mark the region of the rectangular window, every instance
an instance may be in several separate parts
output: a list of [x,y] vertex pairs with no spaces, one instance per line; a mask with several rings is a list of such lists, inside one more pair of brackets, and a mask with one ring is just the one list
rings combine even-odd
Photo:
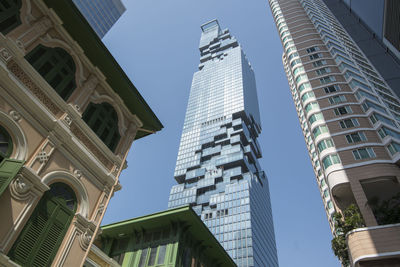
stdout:
[[143,249],[141,252],[141,253],[139,261],[138,267],[145,267],[146,263],[146,258],[148,249],[146,248],[147,249]]
[[381,106],[371,102],[367,100],[362,104],[362,107],[364,111],[364,112],[368,112],[366,111],[370,108],[373,108],[383,113],[386,113],[387,115],[387,111]]
[[371,122],[374,124],[379,121],[383,122],[392,126],[395,126],[394,122],[388,118],[377,113],[373,113],[370,118]]
[[388,135],[389,135],[400,140],[400,133],[397,132],[390,129],[386,127],[383,127],[378,130],[378,133],[382,139]]
[[326,94],[336,92],[341,90],[339,86],[337,85],[331,85],[333,86],[329,86],[324,88],[325,93],[328,93]]
[[366,97],[377,102],[379,102],[378,98],[377,98],[371,94],[366,92],[362,90],[358,90],[355,95],[356,95],[356,96],[359,101],[362,97]]
[[307,49],[306,48],[307,53],[312,53],[320,50],[320,48],[318,47],[311,47]]
[[319,79],[321,84],[325,84],[336,81],[336,78],[333,76],[327,76],[323,77]]
[[167,245],[165,244],[160,246],[159,245],[158,253],[157,264],[164,264],[166,252]]
[[334,146],[333,141],[330,137],[329,139],[322,140],[322,141],[318,143],[317,148],[318,146],[318,151],[321,152],[327,148],[329,148]]
[[338,155],[336,154],[332,154],[327,156],[322,160],[323,165],[325,169],[334,164],[338,164],[340,163],[340,159]]
[[345,136],[348,143],[355,143],[365,141],[367,140],[365,134],[362,132],[357,132],[355,133],[349,134]]
[[351,107],[349,106],[344,106],[336,108],[334,110],[335,115],[339,116],[342,115],[349,114],[353,113]]
[[357,119],[346,119],[339,122],[339,123],[341,127],[341,128],[345,129],[346,128],[350,128],[359,126],[359,123]]
[[373,149],[371,148],[364,148],[355,150],[352,151],[355,159],[358,160],[373,158],[377,157],[376,156]]
[[341,103],[346,102],[346,97],[343,95],[338,95],[336,96],[330,97],[329,100],[330,104],[337,104]]
[[316,61],[312,63],[315,68],[318,67],[328,64],[327,63],[325,60],[319,60],[317,61]]
[[328,127],[326,125],[322,125],[317,127],[313,130],[314,139],[315,138],[321,134],[324,133],[328,132]]
[[400,151],[400,146],[399,144],[395,142],[391,142],[388,146],[389,147],[387,147],[392,156],[398,152]]
[[319,53],[314,53],[316,54],[313,54],[309,56],[310,60],[319,59],[317,58],[322,58],[323,56],[323,55]]
[[317,75],[322,75],[328,73],[332,72],[331,71],[331,69],[329,68],[323,68],[319,69],[315,71]]

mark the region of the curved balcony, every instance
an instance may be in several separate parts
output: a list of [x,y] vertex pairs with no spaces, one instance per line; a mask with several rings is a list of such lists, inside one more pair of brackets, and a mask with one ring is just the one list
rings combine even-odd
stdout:
[[365,267],[380,266],[391,267],[400,266],[400,224],[389,224],[391,225],[386,225],[362,228],[355,229],[347,234],[347,243],[351,262],[351,266],[358,267]]

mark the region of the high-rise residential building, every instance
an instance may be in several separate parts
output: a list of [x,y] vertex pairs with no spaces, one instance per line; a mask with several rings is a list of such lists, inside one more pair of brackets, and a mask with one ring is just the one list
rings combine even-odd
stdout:
[[126,10],[125,6],[122,4],[121,0],[73,0],[73,1],[83,15],[101,39],[105,35]]
[[383,78],[398,96],[400,96],[400,1],[396,0],[383,0],[379,1],[373,0],[324,0],[325,3],[336,18],[357,45],[374,66]]
[[168,207],[172,208],[187,204],[197,213],[233,259],[239,267],[250,266],[278,266],[270,199],[268,180],[258,161],[261,156],[261,149],[257,139],[261,131],[259,110],[254,72],[240,45],[227,29],[222,31],[216,19],[201,26],[202,31],[199,48],[201,54],[199,70],[194,73],[181,139],[174,177],[179,184],[171,188]]
[[400,170],[398,165],[400,161],[400,103],[399,99],[371,62],[322,0],[269,0],[272,12],[284,49],[282,58],[291,91],[328,218],[333,234],[339,236],[333,216],[335,212],[342,213],[353,203],[358,208],[366,226],[347,233],[347,242],[351,266],[399,266],[400,258],[400,225],[397,216],[400,198]]

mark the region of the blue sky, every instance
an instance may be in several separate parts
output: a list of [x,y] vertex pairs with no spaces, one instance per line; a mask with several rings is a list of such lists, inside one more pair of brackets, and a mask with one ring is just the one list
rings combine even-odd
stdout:
[[173,175],[192,77],[199,63],[199,55],[198,46],[201,32],[200,25],[217,17],[222,28],[228,28],[241,44],[255,72],[263,131],[259,139],[263,154],[260,164],[265,170],[269,178],[279,261],[281,267],[304,266],[311,267],[316,266],[320,267],[341,266],[333,254],[330,247],[331,234],[318,188],[281,61],[282,49],[267,0],[134,0],[130,1],[124,0],[127,10],[103,40],[165,127],[161,132],[139,140],[133,144],[128,159],[128,167],[121,176],[122,191],[116,192],[111,201],[103,221],[106,224],[163,210],[167,208],[169,192],[172,185],[176,184]]

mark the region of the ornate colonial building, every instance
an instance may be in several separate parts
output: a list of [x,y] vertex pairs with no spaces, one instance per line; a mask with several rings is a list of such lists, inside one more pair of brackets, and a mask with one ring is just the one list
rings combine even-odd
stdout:
[[104,45],[71,1],[31,0],[2,0],[0,4],[0,215],[0,266],[78,266],[82,265],[93,235],[97,228],[113,192],[119,189],[118,177],[126,155],[133,141],[161,129],[162,125]]

